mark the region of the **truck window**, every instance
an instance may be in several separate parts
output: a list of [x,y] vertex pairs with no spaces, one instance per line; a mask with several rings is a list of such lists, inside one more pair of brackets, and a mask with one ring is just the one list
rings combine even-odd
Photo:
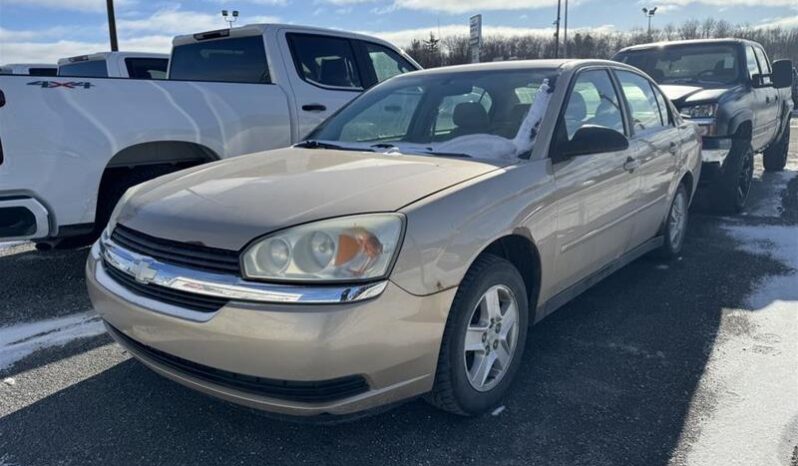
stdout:
[[747,45],[745,49],[746,51],[746,59],[749,76],[750,78],[754,75],[760,74],[760,70],[757,61],[753,47]]
[[29,76],[48,76],[52,77],[57,75],[57,68],[39,68],[33,67],[35,68],[29,68]]
[[298,74],[305,81],[317,86],[361,90],[362,86],[360,77],[350,42],[346,39],[326,36],[299,34],[287,34]]
[[616,71],[622,89],[630,108],[633,126],[635,130],[644,131],[664,126],[656,96],[648,80],[637,74],[631,72],[618,70],[620,71]]
[[168,65],[168,59],[158,58],[126,58],[125,63],[129,77],[135,79],[165,79]]
[[249,83],[271,83],[267,58],[262,36],[253,36],[221,39],[187,44],[174,47],[172,54],[169,75],[169,79],[176,80],[211,81]]
[[759,66],[759,67],[763,74],[771,74],[772,72],[770,64],[763,50],[758,47],[754,48],[755,53]]
[[393,50],[373,43],[364,42],[363,44],[368,55],[369,61],[373,69],[378,83],[397,75],[415,70],[415,68],[406,60]]
[[618,55],[615,60],[637,67],[646,73],[656,82],[660,84],[688,84],[693,83],[726,84],[737,82],[739,77],[736,47],[729,45],[684,45],[628,51]]
[[105,60],[88,60],[60,65],[58,69],[57,75],[64,77],[97,77],[99,78],[108,77],[107,65]]

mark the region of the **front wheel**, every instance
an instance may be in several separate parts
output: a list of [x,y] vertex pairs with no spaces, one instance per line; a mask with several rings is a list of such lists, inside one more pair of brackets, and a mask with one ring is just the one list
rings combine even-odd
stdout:
[[528,308],[527,291],[520,273],[510,262],[493,255],[483,255],[477,259],[461,283],[452,305],[444,332],[433,390],[427,397],[427,401],[444,410],[461,415],[471,416],[483,413],[498,404],[509,387],[520,364],[526,339],[528,323]]
[[788,125],[779,141],[763,152],[763,164],[766,171],[782,171],[786,166],[788,155],[790,136],[790,126]]
[[750,142],[740,140],[733,143],[732,148],[728,156],[722,173],[719,178],[715,180],[712,189],[712,202],[714,210],[721,213],[738,213],[742,211],[747,201],[753,179],[754,163],[754,154]]

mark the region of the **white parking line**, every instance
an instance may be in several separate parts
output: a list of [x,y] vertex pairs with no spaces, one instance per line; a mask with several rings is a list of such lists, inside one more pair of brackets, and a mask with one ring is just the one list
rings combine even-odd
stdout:
[[62,346],[74,340],[98,335],[104,333],[104,327],[98,315],[94,311],[89,311],[64,317],[34,322],[30,322],[3,327],[0,327],[0,370],[5,370],[20,360],[37,351],[54,346]]

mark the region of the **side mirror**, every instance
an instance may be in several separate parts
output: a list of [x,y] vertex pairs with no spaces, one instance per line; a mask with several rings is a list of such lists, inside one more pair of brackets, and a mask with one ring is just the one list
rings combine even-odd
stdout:
[[792,86],[793,82],[792,61],[787,59],[777,60],[772,63],[772,79],[773,85],[777,88],[788,88]]
[[615,130],[601,126],[587,125],[578,129],[571,140],[562,146],[560,157],[564,158],[577,156],[620,151],[628,149],[629,145],[629,141],[626,136]]

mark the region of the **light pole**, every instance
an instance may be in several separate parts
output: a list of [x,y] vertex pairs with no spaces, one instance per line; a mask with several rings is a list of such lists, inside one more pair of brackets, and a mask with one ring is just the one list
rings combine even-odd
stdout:
[[107,8],[107,12],[108,20],[111,51],[115,52],[118,51],[118,43],[116,30],[115,17],[114,7],[113,0],[106,0]]
[[554,59],[559,58],[560,27],[561,17],[561,0],[558,0],[557,7],[557,14],[556,19],[554,23],[556,27],[554,36],[555,42]]
[[232,14],[229,14],[228,10],[221,10],[221,13],[224,19],[232,30],[233,24],[238,19],[239,15],[239,11],[238,10],[234,10],[233,9]]
[[648,19],[648,33],[649,39],[651,36],[651,22],[654,15],[658,7],[649,8],[644,7],[642,10],[644,14]]
[[563,37],[564,35],[563,46],[563,58],[568,58],[568,0],[565,0],[564,7],[564,32]]

